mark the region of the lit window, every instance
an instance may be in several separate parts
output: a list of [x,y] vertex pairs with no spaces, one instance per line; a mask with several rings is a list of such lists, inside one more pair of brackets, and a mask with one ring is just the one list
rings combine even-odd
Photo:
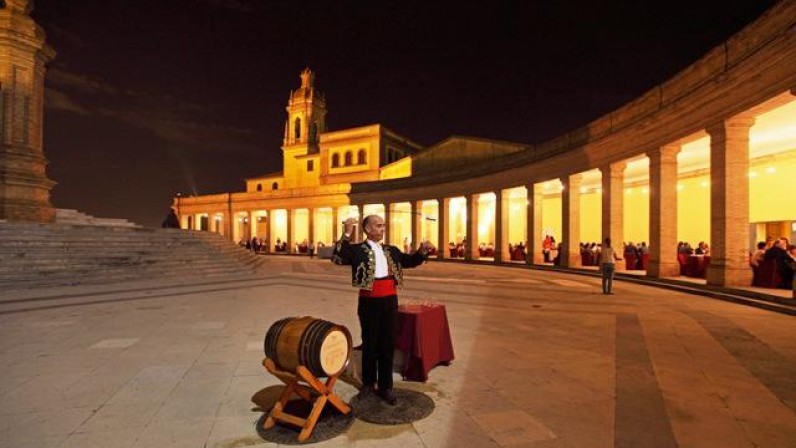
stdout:
[[353,163],[353,155],[351,151],[347,151],[345,154],[345,166],[351,166]]
[[339,154],[335,153],[332,157],[332,161],[331,164],[332,168],[336,168],[340,166],[340,158]]
[[357,160],[357,164],[366,164],[366,152],[363,148],[358,151]]

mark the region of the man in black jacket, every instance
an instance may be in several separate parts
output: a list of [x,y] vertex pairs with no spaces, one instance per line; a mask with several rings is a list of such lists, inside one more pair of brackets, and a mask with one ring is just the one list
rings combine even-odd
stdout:
[[[363,396],[374,392],[390,405],[395,405],[397,400],[393,390],[392,367],[398,305],[396,287],[402,285],[403,277],[403,268],[411,268],[421,264],[427,259],[427,244],[423,242],[417,252],[410,254],[403,253],[396,247],[379,243],[384,235],[385,225],[384,220],[376,215],[369,215],[362,220],[362,228],[368,238],[363,242],[357,244],[350,242],[356,221],[353,217],[345,221],[345,233],[335,246],[332,257],[333,263],[341,265],[352,265],[352,285],[359,289],[358,315],[361,327],[362,343],[362,366]],[[378,382],[378,391],[374,388]]]
[[776,260],[777,270],[782,282],[777,286],[780,288],[787,289],[791,289],[794,277],[793,260],[789,255],[787,250],[788,240],[784,238],[780,238],[772,247],[765,252],[764,260]]

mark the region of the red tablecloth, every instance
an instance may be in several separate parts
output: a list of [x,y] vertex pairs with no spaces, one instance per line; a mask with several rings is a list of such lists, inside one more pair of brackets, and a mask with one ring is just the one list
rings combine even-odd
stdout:
[[686,268],[686,276],[690,277],[699,278],[706,278],[707,267],[709,266],[711,257],[707,255],[690,255],[688,261]]
[[441,363],[448,363],[454,359],[453,349],[445,307],[441,305],[400,305],[398,311],[398,323],[399,329],[395,344],[395,348],[402,351],[405,355],[401,373],[405,380],[426,382],[428,378],[428,373],[432,368]]

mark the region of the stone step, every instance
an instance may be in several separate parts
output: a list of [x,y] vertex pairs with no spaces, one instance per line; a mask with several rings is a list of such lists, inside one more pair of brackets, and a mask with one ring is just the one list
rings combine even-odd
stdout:
[[[119,227],[87,227],[53,224],[0,223],[0,288],[31,288],[58,285],[102,283],[135,279],[186,277],[204,278],[208,276],[253,273],[264,264],[265,260],[238,246],[216,233],[167,229]],[[66,215],[76,214],[68,211]]]
[[41,276],[34,278],[7,280],[0,279],[0,290],[24,289],[85,284],[102,284],[122,282],[126,281],[145,280],[156,278],[163,279],[199,279],[204,280],[215,277],[225,277],[233,275],[252,274],[256,271],[252,269],[217,269],[215,270],[205,270],[198,272],[173,272],[168,274],[156,273],[132,273],[122,270],[115,272],[106,272],[102,275],[95,275]]
[[81,225],[88,226],[113,227],[141,227],[125,219],[111,218],[99,218],[91,216],[73,209],[56,209],[56,215],[55,220],[57,224]]

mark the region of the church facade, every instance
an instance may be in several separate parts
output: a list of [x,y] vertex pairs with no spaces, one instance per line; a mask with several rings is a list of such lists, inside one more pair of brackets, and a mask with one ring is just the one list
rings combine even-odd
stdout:
[[[756,242],[769,238],[796,238],[796,210],[791,193],[796,175],[796,33],[796,1],[783,1],[676,75],[623,106],[557,138],[536,145],[454,136],[424,148],[378,124],[336,131],[325,129],[326,101],[315,89],[312,72],[303,72],[301,87],[290,95],[285,126],[283,171],[246,180],[246,192],[173,199],[184,228],[221,232],[236,241],[254,236],[268,240],[268,250],[273,250],[277,238],[288,243],[288,252],[305,239],[328,244],[338,238],[342,220],[374,213],[382,215],[388,223],[387,242],[411,247],[426,239],[438,247],[438,258],[459,257],[448,246],[464,247],[463,259],[503,263],[513,259],[508,247],[522,243],[527,250],[527,264],[542,264],[543,240],[549,235],[560,243],[560,265],[579,268],[583,262],[579,245],[610,237],[615,243],[644,241],[650,254],[642,269],[651,277],[679,276],[677,242],[706,243],[713,249],[704,276],[708,285],[750,285],[749,254]],[[479,247],[495,247],[487,258]]]

